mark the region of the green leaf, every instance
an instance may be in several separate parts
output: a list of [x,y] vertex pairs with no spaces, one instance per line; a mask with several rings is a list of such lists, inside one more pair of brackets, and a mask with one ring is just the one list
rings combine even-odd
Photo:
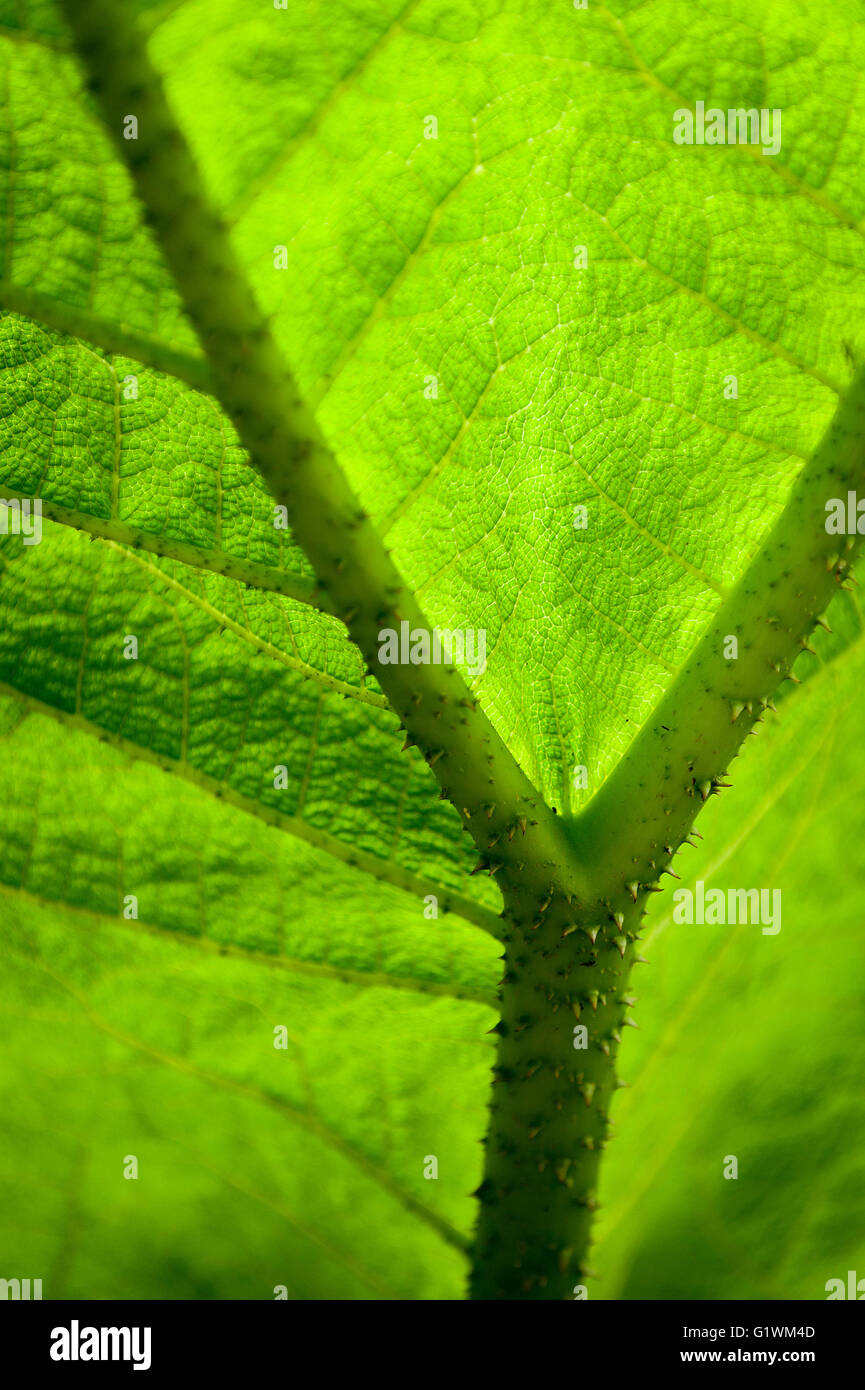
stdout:
[[[681,925],[674,922],[669,892],[658,897],[642,948],[651,963],[636,974],[638,1032],[629,1033],[622,1054],[622,1073],[632,1089],[622,1092],[613,1114],[623,1141],[610,1148],[594,1263],[600,1275],[595,1295],[605,1298],[820,1299],[828,1280],[862,1264],[865,1248],[862,1200],[854,1177],[865,1138],[858,1095],[865,1048],[861,1034],[865,966],[857,879],[862,841],[863,649],[860,639],[839,662],[814,676],[736,765],[733,790],[706,809],[702,843],[676,857],[683,888],[770,885],[781,892],[782,922],[778,936],[763,935],[759,926]],[[738,1155],[739,1178],[723,1180],[724,1158]]]
[[[359,894],[354,872],[270,829],[251,837],[248,817],[92,741],[4,699],[3,795],[15,808],[7,821],[0,917],[4,963],[2,1094],[7,1123],[2,1162],[4,1258],[42,1270],[45,1297],[272,1298],[275,1284],[287,1284],[291,1297],[452,1297],[460,1295],[459,1228],[469,1223],[470,1203],[461,1180],[480,1164],[468,1117],[481,1113],[489,1055],[478,1039],[490,1024],[494,945],[470,927],[426,923],[405,893],[374,883]],[[424,1157],[447,1128],[441,1183],[424,1182]],[[122,918],[126,889],[136,892],[138,918]],[[138,1158],[138,1180],[123,1181],[127,1154]],[[287,1028],[287,1047],[274,1047],[277,1027]],[[48,765],[59,769],[52,789],[44,781]]]
[[[18,536],[0,537],[3,589],[10,610],[0,638],[0,688],[31,698],[29,704],[157,766],[332,854],[420,894],[436,893],[443,911],[451,904],[489,929],[495,926],[495,891],[465,877],[474,859],[462,845],[453,808],[431,801],[429,773],[418,758],[404,757],[383,697],[365,685],[359,659],[333,621],[272,594],[245,591],[222,578],[143,556],[112,543],[96,545],[49,522],[39,546],[26,546]],[[128,636],[137,642],[135,659],[126,658]]]
[[[195,294],[224,248],[192,184],[172,204],[173,232],[144,188],[157,166],[146,123],[161,111],[155,79],[141,86],[139,143],[124,140],[106,91],[87,92],[64,2],[0,3],[0,497],[43,501],[41,544],[0,534],[0,780],[10,820],[0,879],[5,980],[3,1260],[46,1281],[45,1297],[208,1297],[461,1298],[489,1099],[500,950],[491,938],[570,925],[570,884],[619,994],[644,896],[622,926],[609,886],[582,894],[612,864],[617,888],[668,858],[636,840],[658,810],[673,737],[730,755],[747,730],[716,730],[693,694],[704,646],[762,573],[741,637],[745,672],[779,596],[796,643],[821,612],[822,487],[862,484],[861,387],[865,197],[858,174],[865,8],[736,1],[696,11],[682,0],[556,7],[469,0],[339,6],[328,16],[222,0],[78,5],[121,50],[127,28],[156,71],[229,241],[220,295]],[[783,889],[783,932],[670,925],[667,894],[650,913],[636,1033],[621,1051],[629,1092],[612,1109],[620,1136],[604,1162],[592,1297],[815,1297],[862,1254],[864,1224],[851,1186],[862,1144],[854,1098],[865,961],[856,943],[859,603],[844,591],[796,671],[805,681],[734,764],[735,789],[704,810],[693,878]],[[425,669],[410,700],[371,656],[381,607],[370,585],[388,568],[429,625],[486,632],[484,671],[459,670],[472,695],[435,725]],[[696,105],[781,110],[781,148],[674,144],[674,111]],[[341,580],[326,547],[346,519],[306,479],[337,478],[369,519]],[[721,1177],[728,1153],[741,1160],[736,1183]]]

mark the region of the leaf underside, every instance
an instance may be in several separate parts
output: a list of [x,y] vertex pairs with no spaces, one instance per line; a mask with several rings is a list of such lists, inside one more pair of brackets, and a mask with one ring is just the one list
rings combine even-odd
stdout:
[[[0,885],[3,956],[2,1272],[44,1278],[46,1297],[268,1298],[282,1284],[293,1298],[461,1298],[492,1061],[500,899],[437,784],[338,620],[213,392],[207,363],[121,163],[82,84],[68,34],[53,4],[1,2],[0,496],[43,499],[42,543],[0,535],[0,775],[6,818]],[[328,15],[191,0],[134,6],[150,54],[274,337],[349,482],[432,624],[486,630],[485,673],[462,672],[488,721],[550,807],[573,816],[612,778],[780,517],[862,359],[865,191],[861,187],[863,7],[691,6],[674,0],[568,7],[368,3]],[[861,615],[855,591],[832,601],[830,627],[795,667],[806,683],[768,719],[699,823],[705,840],[675,858],[685,883],[782,888],[783,931],[676,926],[667,892],[650,905],[637,1020],[620,1053],[623,1091],[603,1175],[591,1297],[814,1297],[865,1254],[855,1176],[861,1144],[863,950],[854,890],[861,854]],[[781,152],[673,145],[672,111],[695,103],[783,109]],[[724,1155],[739,1154],[740,1182],[721,1181]],[[127,1154],[139,1156],[140,1180],[122,1180]]]

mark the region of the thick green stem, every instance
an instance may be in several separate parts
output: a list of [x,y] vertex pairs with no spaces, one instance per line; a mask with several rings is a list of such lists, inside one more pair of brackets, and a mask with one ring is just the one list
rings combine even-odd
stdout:
[[615,1058],[629,1002],[623,990],[633,951],[637,909],[612,924],[605,909],[576,911],[558,896],[533,920],[537,902],[518,890],[506,892],[508,932],[499,1034],[484,1179],[478,1192],[480,1211],[473,1253],[471,1296],[475,1299],[573,1299],[584,1278],[600,1156],[606,1141],[609,1107],[616,1085]]
[[705,799],[719,790],[720,780],[801,653],[819,618],[848,576],[862,538],[858,534],[838,535],[826,531],[827,503],[865,484],[865,371],[858,372],[814,454],[796,480],[786,506],[755,557],[623,759],[570,829],[582,858],[593,865],[593,876],[610,906],[621,907],[634,892],[634,884],[657,879],[680,846]]

